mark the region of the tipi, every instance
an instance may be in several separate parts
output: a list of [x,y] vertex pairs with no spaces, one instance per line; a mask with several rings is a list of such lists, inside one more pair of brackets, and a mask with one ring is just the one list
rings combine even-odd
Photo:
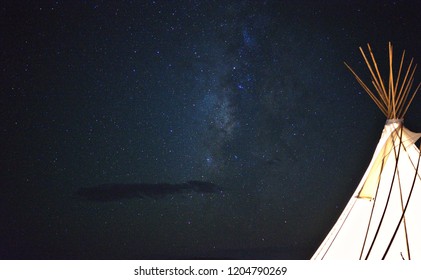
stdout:
[[389,76],[387,81],[383,81],[370,45],[368,43],[369,60],[361,46],[360,51],[370,72],[373,90],[361,80],[348,64],[344,63],[387,118],[382,134],[369,166],[357,188],[336,223],[312,257],[313,260],[328,259],[421,259],[421,181],[420,150],[416,145],[421,133],[414,133],[404,127],[404,117],[421,84],[417,86],[414,92],[410,94],[416,68],[412,58],[407,69],[403,70],[405,50],[402,55],[397,73],[393,71],[393,48],[389,42]]

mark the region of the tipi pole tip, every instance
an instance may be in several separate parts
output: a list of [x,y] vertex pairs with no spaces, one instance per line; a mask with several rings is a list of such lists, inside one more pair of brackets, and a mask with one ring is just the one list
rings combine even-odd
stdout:
[[374,90],[371,90],[345,61],[344,63],[348,70],[352,73],[359,83],[385,115],[389,119],[404,118],[409,106],[414,98],[420,86],[418,86],[413,94],[410,98],[407,98],[413,84],[415,71],[417,67],[413,67],[413,57],[410,62],[402,81],[401,79],[402,67],[403,67],[405,55],[405,49],[403,51],[399,66],[397,71],[397,75],[394,75],[393,62],[393,45],[389,40],[388,44],[389,70],[388,81],[384,80],[380,72],[372,49],[369,43],[367,43],[367,47],[371,61],[367,57],[362,47],[360,45],[359,49],[369,71],[371,76],[372,84]]

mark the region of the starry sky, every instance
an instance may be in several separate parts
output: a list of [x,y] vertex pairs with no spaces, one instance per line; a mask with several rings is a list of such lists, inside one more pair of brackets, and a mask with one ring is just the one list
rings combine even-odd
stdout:
[[[405,49],[409,58],[421,61],[421,49],[419,12],[421,4],[416,1],[156,1],[3,1],[0,10],[0,259],[309,259],[339,215],[366,169],[381,133],[385,118],[343,65],[345,60],[363,77],[369,77],[357,47],[370,43],[380,64],[387,63],[387,43],[391,40],[398,55]],[[421,131],[421,96],[416,96],[404,122],[410,130]]]

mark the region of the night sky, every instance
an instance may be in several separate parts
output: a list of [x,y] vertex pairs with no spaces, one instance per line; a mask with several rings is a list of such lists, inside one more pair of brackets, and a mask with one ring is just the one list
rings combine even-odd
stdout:
[[[369,77],[357,47],[370,43],[381,66],[387,64],[387,44],[391,40],[397,57],[406,48],[408,58],[421,62],[421,1],[40,1],[1,1],[0,17],[0,259],[309,259],[334,223],[359,182],[371,158],[386,119],[344,66],[345,60],[363,77]],[[418,94],[407,114],[405,124],[410,130],[421,131],[421,98]]]

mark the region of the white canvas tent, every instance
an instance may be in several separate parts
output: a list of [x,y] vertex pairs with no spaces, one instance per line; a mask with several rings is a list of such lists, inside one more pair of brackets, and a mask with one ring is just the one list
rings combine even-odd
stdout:
[[421,137],[421,133],[414,133],[404,127],[403,118],[420,86],[410,95],[416,67],[411,60],[406,73],[401,72],[404,62],[405,52],[403,52],[399,68],[397,73],[393,73],[393,49],[389,42],[389,79],[386,85],[381,76],[371,49],[368,45],[371,61],[370,63],[361,47],[360,50],[370,72],[374,89],[373,92],[347,64],[346,65],[387,118],[386,123],[370,164],[362,179],[341,215],[318,249],[312,257],[313,260],[328,259],[421,259],[421,180],[420,151],[415,143]]

